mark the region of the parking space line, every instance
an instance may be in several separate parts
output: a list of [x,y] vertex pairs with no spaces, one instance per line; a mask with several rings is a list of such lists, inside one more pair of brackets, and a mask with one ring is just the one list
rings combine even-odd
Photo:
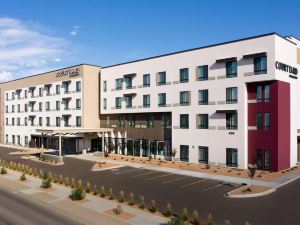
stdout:
[[203,190],[200,191],[203,192],[217,188],[223,185],[227,184],[227,182],[225,183],[223,183],[211,186]]
[[194,184],[200,183],[205,181],[208,179],[202,179],[204,180],[200,180],[187,184],[180,186],[183,188],[190,186]]
[[168,173],[170,174],[165,174],[154,177],[147,178],[146,180],[153,180],[159,178],[169,176],[174,174]]
[[138,177],[149,174],[156,173],[158,172],[156,171],[152,171],[148,172],[140,174],[133,176],[133,178]]
[[138,170],[134,168],[135,169],[131,169],[124,171],[116,172],[115,175],[125,174],[135,172],[139,171]]
[[180,177],[178,178],[177,178],[163,182],[162,184],[166,184],[171,182],[176,181],[187,178],[188,177]]

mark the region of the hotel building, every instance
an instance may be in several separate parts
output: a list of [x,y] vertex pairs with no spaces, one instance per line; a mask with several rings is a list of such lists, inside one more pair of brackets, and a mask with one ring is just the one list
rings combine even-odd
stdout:
[[[0,133],[2,143],[39,146],[58,149],[57,133],[62,135],[63,144],[61,148],[65,152],[79,152],[83,149],[106,151],[118,154],[141,156],[149,156],[172,159],[183,161],[233,167],[246,168],[249,163],[256,163],[260,169],[276,171],[295,166],[300,159],[300,87],[298,76],[300,65],[300,41],[292,36],[284,37],[274,33],[263,35],[197,48],[104,67],[81,65],[0,84],[2,109]],[[66,132],[64,126],[69,127],[70,131]]]

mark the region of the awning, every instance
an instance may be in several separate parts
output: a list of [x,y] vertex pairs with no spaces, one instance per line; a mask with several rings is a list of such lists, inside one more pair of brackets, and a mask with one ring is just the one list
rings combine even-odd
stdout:
[[124,77],[129,77],[136,76],[136,73],[130,73],[132,74],[126,74],[122,76]]
[[136,93],[125,93],[124,96],[131,96],[136,95]]
[[71,114],[63,114],[62,117],[71,117]]
[[218,109],[217,108],[216,113],[237,113],[237,110],[231,109]]
[[218,59],[217,58],[216,63],[222,63],[232,61],[236,61],[237,59],[237,57],[230,57],[228,58]]
[[44,128],[46,129],[36,129],[37,134],[38,133],[49,134],[68,134],[73,133],[71,134],[86,133],[96,133],[109,132],[113,132],[113,129],[111,128],[56,128],[50,129]]
[[71,80],[66,80],[61,82],[64,84],[67,83],[71,83]]
[[43,85],[46,87],[51,87],[53,85],[50,83],[48,84]]
[[253,53],[245,55],[243,55],[244,60],[245,59],[249,58],[253,58],[258,57],[267,56],[267,53],[265,52],[261,52],[257,53]]
[[37,88],[34,86],[30,87],[29,86],[29,90],[32,90]]

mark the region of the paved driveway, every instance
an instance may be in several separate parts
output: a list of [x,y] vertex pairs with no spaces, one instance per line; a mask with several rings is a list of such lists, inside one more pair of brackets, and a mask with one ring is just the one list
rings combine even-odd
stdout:
[[176,213],[180,213],[183,207],[187,207],[191,211],[195,209],[199,212],[203,219],[207,214],[212,212],[215,224],[224,224],[224,219],[229,219],[233,225],[244,224],[247,220],[253,225],[295,225],[300,224],[298,213],[300,209],[300,180],[296,181],[279,190],[273,194],[264,197],[247,199],[231,199],[224,197],[225,193],[237,187],[237,185],[233,184],[167,173],[143,169],[128,167],[122,167],[108,170],[93,172],[91,170],[93,163],[88,161],[71,158],[64,158],[64,166],[57,166],[21,159],[20,156],[12,155],[8,155],[9,150],[4,148],[0,148],[0,158],[28,164],[31,167],[46,170],[56,174],[62,174],[71,178],[81,178],[84,182],[89,181],[93,185],[111,187],[116,194],[123,189],[126,193],[133,192],[135,196],[144,195],[147,201],[155,199],[160,209],[163,209],[168,201],[171,203]]

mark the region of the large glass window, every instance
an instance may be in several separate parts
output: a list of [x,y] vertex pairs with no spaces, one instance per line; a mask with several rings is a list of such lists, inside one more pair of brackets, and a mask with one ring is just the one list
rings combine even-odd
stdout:
[[238,154],[237,149],[230,148],[226,148],[226,165],[232,167],[237,167],[238,165]]
[[147,128],[153,128],[154,126],[154,116],[152,115],[146,115],[146,118]]
[[264,128],[265,130],[269,130],[270,128],[270,113],[268,112],[267,111],[264,115]]
[[50,126],[50,117],[46,117],[46,126]]
[[166,72],[158,72],[157,75],[157,85],[165,85],[166,83]]
[[188,162],[189,160],[189,146],[187,145],[180,145],[180,161],[184,161]]
[[263,123],[262,114],[263,113],[259,112],[257,113],[256,114],[256,122],[257,130],[261,130],[263,127]]
[[265,85],[264,92],[264,98],[265,102],[270,102],[270,86],[269,85]]
[[198,93],[198,104],[201,105],[207,105],[208,103],[208,89],[203,89],[205,90],[199,90]]
[[189,101],[190,95],[189,91],[184,91],[180,92],[180,105],[183,106],[189,105]]
[[47,97],[48,96],[50,96],[51,92],[51,87],[52,86],[49,85],[45,86],[45,88]]
[[131,108],[132,106],[132,96],[131,95],[127,95],[126,97],[125,95],[126,108]]
[[128,118],[128,127],[133,127],[134,129],[136,120],[135,118],[135,115],[129,115]]
[[46,112],[47,111],[51,110],[50,109],[50,102],[46,102],[45,105]]
[[81,99],[76,99],[76,109],[81,109]]
[[166,127],[170,125],[170,117],[166,115],[163,114],[161,117],[161,126]]
[[258,169],[262,169],[263,164],[262,157],[262,150],[261,149],[257,149],[256,154],[256,164]]
[[189,81],[189,69],[187,68],[183,68],[181,69],[180,70],[180,83],[185,83]]
[[39,95],[40,97],[43,96],[43,88],[39,88]]
[[60,101],[56,101],[56,110],[59,111],[60,109]]
[[143,77],[143,86],[145,87],[149,87],[150,85],[150,74],[144,74]]
[[237,61],[228,61],[230,62],[226,62],[226,77],[229,78],[233,77],[237,77]]
[[119,115],[119,127],[125,127],[126,116],[124,115]]
[[262,74],[266,74],[267,72],[267,57],[265,56],[261,56],[263,57],[255,57],[254,60],[254,74],[257,75]]
[[60,117],[56,117],[56,127],[60,127],[61,118]]
[[158,106],[161,107],[166,106],[166,93],[159,93],[158,96]]
[[265,149],[267,150],[264,151],[264,165],[265,169],[270,169],[270,150]]
[[42,102],[39,102],[39,111],[42,111]]
[[229,87],[231,88],[226,88],[226,103],[229,104],[237,103],[238,101],[238,88],[236,87]]
[[238,129],[238,120],[237,113],[226,113],[226,129],[232,130],[234,129]]
[[208,115],[209,114],[199,114],[198,117],[199,117],[198,120],[199,120],[198,129],[208,129],[209,124]]
[[56,94],[59,95],[60,93],[60,85],[56,85]]
[[76,81],[76,92],[80,92],[81,90],[81,81]]
[[147,95],[143,95],[143,107],[150,107],[150,96],[148,93]]
[[116,109],[121,109],[121,97],[116,97],[115,100],[115,105]]
[[81,116],[76,116],[76,127],[81,127]]
[[180,114],[180,128],[184,129],[188,129],[189,127],[189,115],[187,114]]
[[132,87],[132,76],[127,76],[123,79],[125,79],[125,84],[127,89],[131,89]]
[[64,85],[64,93],[67,93],[65,94],[69,93],[69,82],[65,82]]
[[122,88],[122,79],[120,78],[118,79],[116,79],[115,82],[115,86],[116,90],[121,90]]
[[256,89],[256,99],[258,103],[261,102],[262,102],[262,86],[257,86]]
[[199,155],[198,162],[201,163],[208,164],[208,147],[204,146],[199,146],[198,149],[198,157]]
[[197,80],[199,81],[204,80],[208,80],[208,65],[204,65],[202,66],[198,66],[197,69]]

